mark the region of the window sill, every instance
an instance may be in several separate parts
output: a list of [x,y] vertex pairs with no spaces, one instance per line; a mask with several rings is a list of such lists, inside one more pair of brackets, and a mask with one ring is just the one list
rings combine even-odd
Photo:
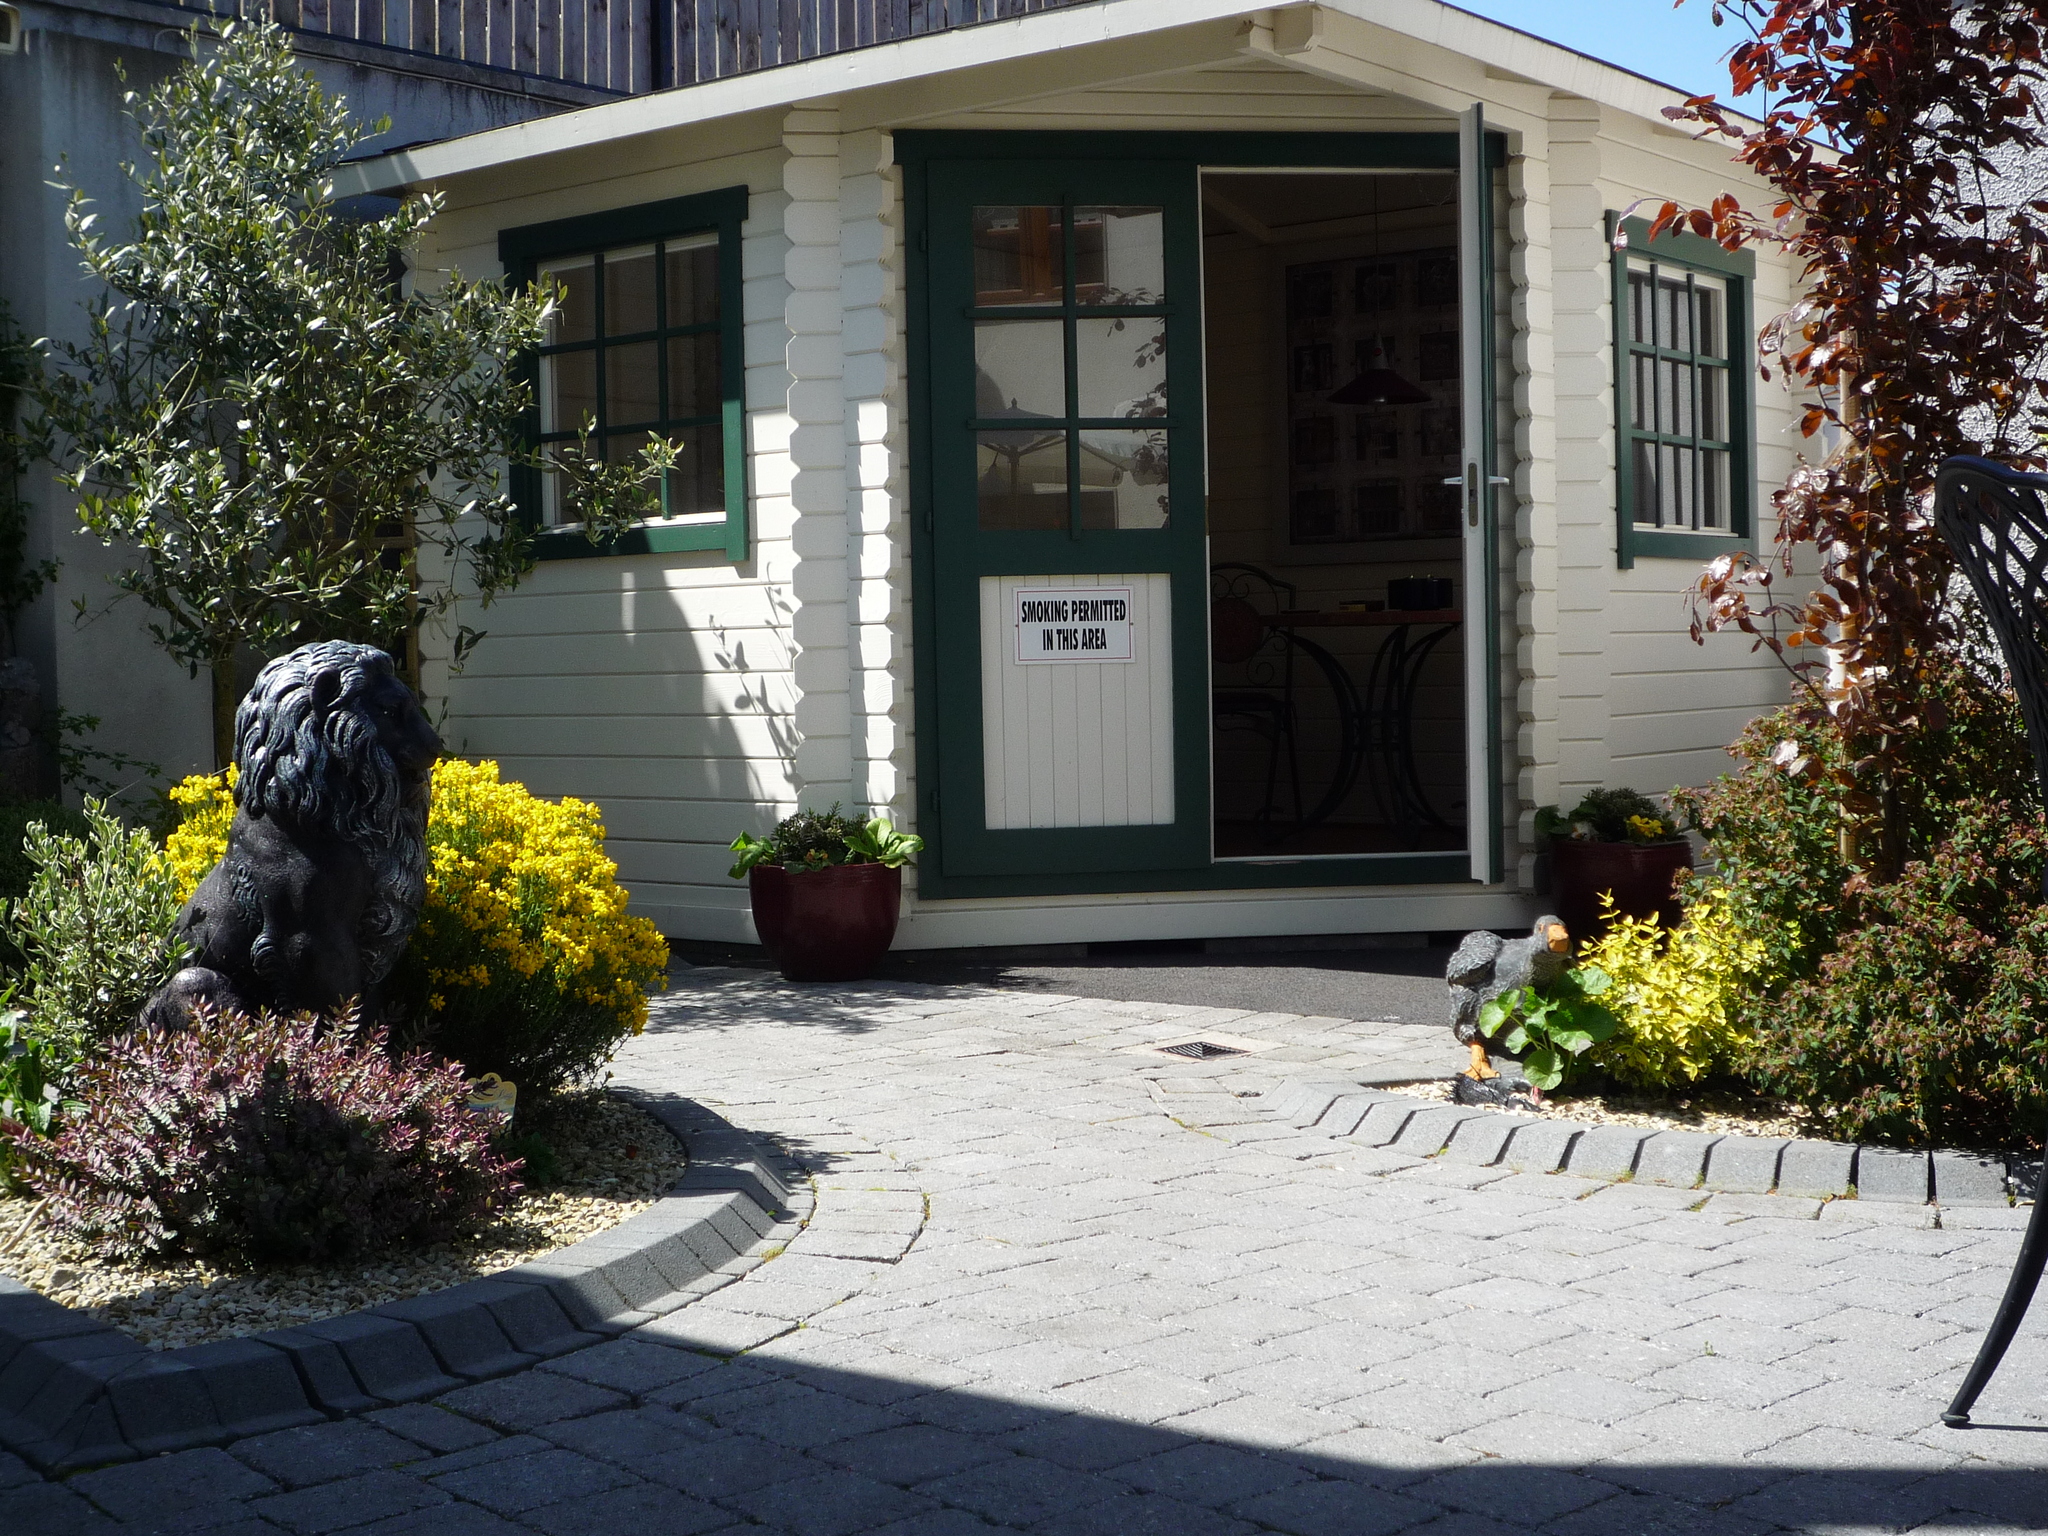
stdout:
[[1667,530],[1631,528],[1625,536],[1619,554],[1619,565],[1625,569],[1637,559],[1675,559],[1703,561],[1725,553],[1754,550],[1750,536],[1721,533],[1692,533]]
[[632,555],[729,550],[731,518],[729,514],[702,520],[658,520],[641,523],[604,542],[592,543],[578,527],[555,527],[535,534],[535,556],[542,560],[615,557]]

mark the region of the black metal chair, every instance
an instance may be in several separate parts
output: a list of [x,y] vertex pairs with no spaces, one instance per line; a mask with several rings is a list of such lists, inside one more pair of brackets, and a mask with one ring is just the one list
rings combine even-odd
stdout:
[[[1935,486],[1935,521],[1974,590],[1999,643],[2022,711],[2038,777],[2048,797],[2048,511],[2041,494],[2048,491],[2048,475],[2024,473],[1982,458],[1954,457],[1942,464]],[[2000,1307],[1965,1380],[1942,1419],[1950,1427],[1968,1427],[1973,1404],[1994,1373],[2026,1313],[2048,1262],[2048,1190],[2036,1187],[2034,1207]]]
[[1267,741],[1268,755],[1264,800],[1256,817],[1269,841],[1278,842],[1284,835],[1274,825],[1281,753],[1286,754],[1293,808],[1292,831],[1303,823],[1303,806],[1295,729],[1294,646],[1292,635],[1266,626],[1258,603],[1264,602],[1269,612],[1294,608],[1299,589],[1259,568],[1242,562],[1225,562],[1211,567],[1212,717],[1215,731],[1249,730]]

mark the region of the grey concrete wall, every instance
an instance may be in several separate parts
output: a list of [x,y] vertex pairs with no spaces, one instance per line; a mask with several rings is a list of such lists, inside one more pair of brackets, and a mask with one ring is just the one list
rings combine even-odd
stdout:
[[[177,11],[106,0],[102,9],[25,5],[25,49],[0,61],[0,296],[29,335],[79,338],[92,290],[64,233],[62,193],[47,184],[61,162],[61,176],[92,194],[104,225],[118,233],[137,213],[139,200],[120,166],[137,148],[133,126],[122,114],[123,91],[149,89],[189,56]],[[108,578],[129,563],[127,550],[106,548],[79,528],[71,499],[39,468],[22,487],[34,506],[29,556],[61,560],[60,576],[16,626],[19,651],[34,664],[48,703],[104,720],[95,744],[159,763],[172,779],[211,766],[207,678],[193,679],[162,652],[147,633],[153,612],[134,600],[116,602]],[[430,62],[394,55],[387,61],[307,56],[306,66],[362,120],[389,117],[391,126],[365,150],[450,137],[536,116],[564,105],[530,82],[468,69],[463,79],[436,78]]]

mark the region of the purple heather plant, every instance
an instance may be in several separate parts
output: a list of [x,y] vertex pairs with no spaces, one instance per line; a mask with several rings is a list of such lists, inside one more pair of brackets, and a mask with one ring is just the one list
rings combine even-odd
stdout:
[[382,1030],[360,1029],[352,1012],[328,1023],[316,1017],[208,1011],[185,1033],[134,1032],[115,1041],[82,1070],[73,1087],[82,1105],[53,1140],[5,1125],[22,1180],[47,1199],[52,1228],[107,1259],[127,1262],[178,1251],[227,1264],[329,1262],[399,1245],[435,1242],[504,1204],[518,1191],[519,1162],[494,1155],[487,1131],[466,1109],[461,1069],[420,1052],[393,1062]]

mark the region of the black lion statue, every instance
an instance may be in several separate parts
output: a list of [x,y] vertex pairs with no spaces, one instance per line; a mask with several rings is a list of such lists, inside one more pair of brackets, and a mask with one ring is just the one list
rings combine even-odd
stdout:
[[190,961],[145,1008],[142,1022],[156,1028],[183,1028],[198,1004],[331,1013],[353,998],[361,1001],[364,1018],[378,1018],[377,990],[396,964],[417,922],[425,891],[427,811],[440,740],[386,654],[374,647],[338,641],[309,644],[265,665],[236,713],[236,810],[223,859],[201,882],[177,919],[176,933],[193,949]]

